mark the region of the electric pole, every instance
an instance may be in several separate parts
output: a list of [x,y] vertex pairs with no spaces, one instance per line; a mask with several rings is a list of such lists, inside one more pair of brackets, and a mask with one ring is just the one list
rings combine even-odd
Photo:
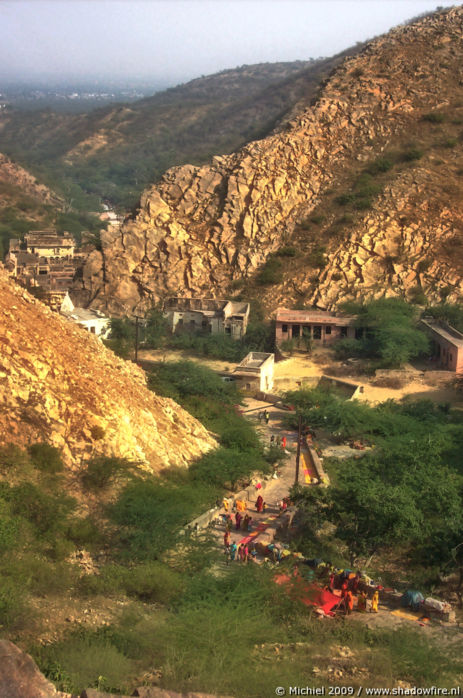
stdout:
[[300,455],[302,435],[302,417],[303,416],[299,415],[298,422],[298,434],[297,443],[296,462],[295,481],[294,485],[298,485],[299,481],[299,473]]
[[139,335],[139,316],[135,316],[135,363],[138,363],[138,355]]

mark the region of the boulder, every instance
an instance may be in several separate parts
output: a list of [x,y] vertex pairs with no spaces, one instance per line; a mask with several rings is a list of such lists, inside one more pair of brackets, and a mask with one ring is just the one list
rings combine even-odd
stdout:
[[12,643],[6,640],[0,640],[0,698],[56,698],[60,697],[64,698],[67,694],[60,693],[42,674],[32,658]]

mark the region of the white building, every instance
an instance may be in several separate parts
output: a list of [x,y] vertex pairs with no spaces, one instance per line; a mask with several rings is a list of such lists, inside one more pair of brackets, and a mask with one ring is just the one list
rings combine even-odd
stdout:
[[239,383],[239,387],[245,390],[253,390],[257,389],[263,392],[269,392],[273,389],[274,369],[274,353],[250,352],[232,372],[231,377],[235,378]]
[[61,306],[60,312],[63,316],[87,330],[89,333],[93,334],[102,339],[107,339],[110,332],[110,318],[106,317],[103,313],[97,310],[81,308],[76,308],[73,304],[68,294],[67,294]]

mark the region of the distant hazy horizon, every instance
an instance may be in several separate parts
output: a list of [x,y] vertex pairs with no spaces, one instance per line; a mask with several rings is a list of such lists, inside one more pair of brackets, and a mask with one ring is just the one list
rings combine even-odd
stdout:
[[416,15],[434,10],[437,4],[447,7],[455,3],[427,0],[118,0],[0,0],[0,80],[4,83],[111,83],[118,85],[144,82],[162,89],[199,77],[246,64],[300,60],[333,55],[355,44],[382,33]]

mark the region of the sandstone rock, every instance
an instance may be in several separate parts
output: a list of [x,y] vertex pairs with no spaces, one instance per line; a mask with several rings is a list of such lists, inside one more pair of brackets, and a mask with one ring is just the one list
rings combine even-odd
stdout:
[[57,698],[66,695],[56,691],[55,687],[42,675],[32,658],[12,643],[6,640],[0,640],[0,698]]
[[57,314],[51,313],[42,303],[29,304],[27,294],[8,279],[4,271],[0,269],[0,313],[4,310],[0,327],[0,399],[4,408],[0,413],[0,444],[14,443],[24,448],[32,442],[44,441],[61,448],[69,466],[76,468],[91,454],[123,457],[138,462],[147,472],[156,472],[168,466],[185,466],[216,444],[202,425],[171,400],[159,397],[147,389],[144,371],[132,363],[118,358],[95,337]]
[[[384,150],[416,130],[423,114],[455,100],[462,57],[463,8],[453,8],[373,40],[361,53],[343,62],[325,83],[316,104],[296,115],[264,140],[250,143],[236,153],[214,158],[211,166],[195,167],[187,165],[170,169],[158,184],[143,192],[139,214],[125,223],[110,242],[103,238],[101,268],[91,258],[75,291],[96,306],[118,314],[147,309],[166,295],[225,295],[231,280],[251,277],[272,253],[294,235],[295,225],[318,205],[334,183],[348,171],[360,172],[361,164],[381,155]],[[430,161],[426,165],[405,170],[392,185],[388,185],[374,209],[356,223],[352,235],[341,242],[330,242],[327,269],[318,279],[308,278],[307,269],[295,272],[294,281],[306,294],[306,300],[328,308],[336,300],[379,295],[385,286],[408,293],[419,258],[428,254],[438,261],[424,284],[424,292],[437,299],[438,289],[452,284],[450,301],[463,294],[462,271],[451,257],[443,263],[442,245],[458,232],[463,214],[458,196],[449,206],[442,195],[446,173]],[[411,263],[397,268],[394,278],[377,263],[369,265],[375,254],[397,255],[397,234],[400,238],[400,253]],[[268,304],[288,303],[287,289],[283,286],[268,294]],[[342,282],[333,282],[332,270],[341,269],[345,275]],[[439,43],[439,66],[434,53],[428,48]]]

